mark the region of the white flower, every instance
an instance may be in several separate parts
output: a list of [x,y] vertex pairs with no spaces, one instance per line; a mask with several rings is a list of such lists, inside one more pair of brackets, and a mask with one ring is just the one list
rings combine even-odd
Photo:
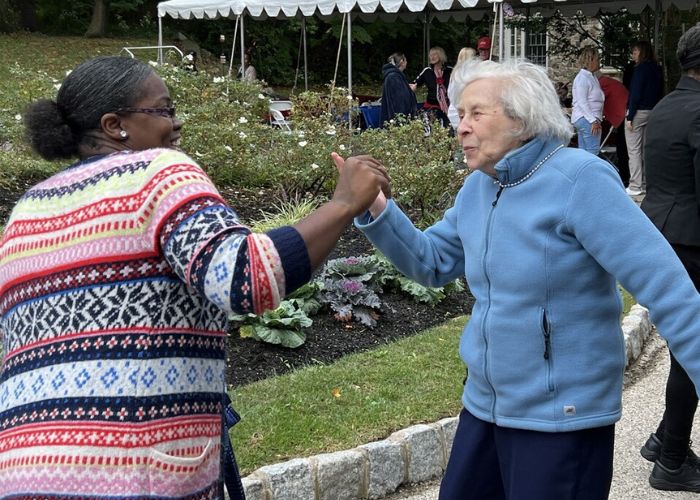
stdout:
[[65,73],[66,76],[70,75],[72,71],[73,70],[67,70]]
[[265,99],[265,96],[261,93],[259,93],[258,96],[259,99]]
[[244,124],[248,122],[247,118],[243,116],[239,118],[238,122],[242,124]]
[[213,80],[214,83],[219,83],[224,82],[224,77],[214,77]]
[[59,90],[61,88],[61,84],[59,83],[57,83],[52,86],[56,89],[54,90]]
[[320,168],[316,163],[312,163],[311,166],[312,169],[314,170]]
[[14,120],[21,121],[22,118],[21,114],[16,114],[14,118],[16,119]]
[[305,147],[308,143],[307,141],[301,141],[297,144],[301,147]]
[[244,139],[248,136],[244,133],[246,132],[241,131],[240,133],[239,131],[239,137],[242,139]]
[[339,147],[340,150],[343,151],[346,149],[346,146],[342,144],[340,144]]
[[189,62],[191,62],[195,59],[194,58],[192,54],[188,54],[184,56],[184,59]]
[[233,151],[231,147],[227,145],[225,145],[224,148],[225,149],[230,152],[232,152]]
[[158,62],[156,61],[150,60],[149,59],[148,64],[154,67],[157,67],[158,66]]
[[336,135],[336,131],[335,128],[331,127],[325,131],[326,134],[331,136]]
[[346,100],[352,101],[353,99],[354,98],[350,95],[349,95],[345,97],[348,99]]

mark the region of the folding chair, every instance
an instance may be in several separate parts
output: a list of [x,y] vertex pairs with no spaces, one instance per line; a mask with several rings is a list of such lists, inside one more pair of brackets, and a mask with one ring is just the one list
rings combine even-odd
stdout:
[[[598,156],[604,159],[610,163],[619,171],[616,164],[617,158],[617,149],[615,144],[607,144],[615,132],[616,128],[606,120],[604,120],[603,125],[608,127],[607,133],[601,141],[598,153]],[[618,140],[618,139],[615,135],[615,139]]]
[[290,126],[290,122],[288,121],[280,110],[269,107],[270,121],[270,125],[285,129],[291,133],[292,131]]

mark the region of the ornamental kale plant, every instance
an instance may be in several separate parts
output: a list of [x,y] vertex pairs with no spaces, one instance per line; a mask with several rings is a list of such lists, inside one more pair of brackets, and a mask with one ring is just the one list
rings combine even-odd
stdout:
[[381,306],[381,302],[377,294],[370,286],[356,278],[335,279],[331,278],[322,278],[322,288],[319,293],[321,302],[329,305],[335,313],[334,318],[340,321],[348,321],[355,320],[371,328],[375,327],[379,316],[378,311]]

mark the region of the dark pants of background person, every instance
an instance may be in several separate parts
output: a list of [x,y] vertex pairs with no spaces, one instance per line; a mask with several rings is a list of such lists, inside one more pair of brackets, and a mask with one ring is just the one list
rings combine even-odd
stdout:
[[624,126],[624,120],[621,125],[617,127],[615,135],[616,137],[616,166],[621,179],[625,187],[628,187],[630,175],[629,166],[629,159],[626,144]]
[[613,473],[614,425],[570,432],[541,432],[501,427],[478,419],[464,408],[461,413],[446,472],[441,484],[439,500],[604,500],[608,498]]
[[[657,436],[663,443],[660,458],[663,465],[673,469],[678,468],[684,461],[687,455],[694,416],[698,405],[698,399],[694,385],[684,370],[676,360],[672,353],[670,353],[671,364],[667,381],[665,399],[666,408],[662,419],[656,432]],[[697,290],[700,291],[700,247],[673,244],[672,247],[687,270]]]

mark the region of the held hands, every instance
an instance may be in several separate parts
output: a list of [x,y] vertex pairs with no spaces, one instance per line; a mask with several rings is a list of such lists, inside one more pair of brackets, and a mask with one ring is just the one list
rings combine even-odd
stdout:
[[332,153],[332,157],[340,174],[332,200],[348,207],[353,216],[357,216],[369,209],[372,216],[376,218],[385,208],[387,198],[391,198],[390,179],[384,166],[371,156],[363,155],[344,159],[336,153]]

